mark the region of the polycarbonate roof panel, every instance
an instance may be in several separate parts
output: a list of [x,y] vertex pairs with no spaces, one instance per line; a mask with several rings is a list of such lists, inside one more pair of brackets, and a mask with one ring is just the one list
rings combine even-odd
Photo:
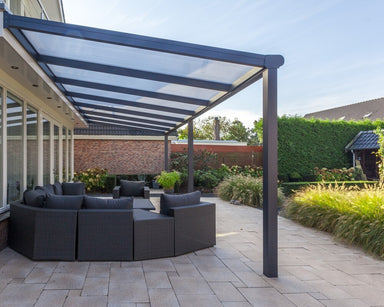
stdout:
[[106,73],[92,71],[55,65],[48,65],[48,66],[56,77],[76,80],[87,81],[108,85],[117,86],[142,90],[154,91],[162,93],[177,95],[194,98],[209,100],[214,97],[219,93],[218,91],[174,84],[170,84],[163,82],[142,79]]
[[[130,68],[147,71],[163,73],[180,76],[192,76],[199,79],[228,83],[232,83],[255,67],[215,61],[193,57],[141,49],[118,45],[75,38],[23,30],[22,32],[32,44],[39,54],[83,61],[89,61],[91,58],[93,63],[103,64],[120,67]],[[56,47],[61,45],[61,49]]]
[[[103,115],[116,115],[125,117],[136,118],[141,121],[145,119],[152,121],[162,122],[166,125],[170,125],[171,126],[177,123],[182,122],[183,119],[181,118],[178,120],[168,120],[160,118],[155,118],[151,119],[150,117],[146,116],[141,116],[133,114],[128,114],[124,112],[125,110],[121,108],[113,108],[112,110],[108,111],[109,110],[104,110],[102,111]],[[96,112],[94,111],[99,111],[101,110],[97,107],[100,107],[100,105],[96,105],[93,107],[83,107],[84,111],[91,111]]]
[[[89,103],[93,105],[97,108],[97,106],[104,106],[109,107],[118,108],[122,110],[141,111],[143,111],[143,109],[139,107],[124,106],[103,102],[95,101],[91,101],[84,99],[78,98],[73,99],[77,102],[80,102]],[[166,112],[157,110],[145,109],[145,111],[148,115],[149,119],[153,113],[153,115],[156,115],[173,116],[176,114],[171,112]],[[184,116],[180,114],[177,116],[183,117],[185,117]]]
[[114,124],[121,126],[132,127],[163,134],[170,133],[182,125],[230,97],[261,78],[263,70],[267,68],[277,68],[285,62],[280,55],[264,55],[155,38],[49,21],[18,16],[3,12],[4,25],[35,60],[85,119],[89,121],[107,125]]

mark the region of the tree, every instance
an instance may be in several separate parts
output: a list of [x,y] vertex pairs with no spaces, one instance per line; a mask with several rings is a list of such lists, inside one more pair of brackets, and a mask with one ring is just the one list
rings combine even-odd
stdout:
[[263,119],[261,118],[258,120],[254,121],[254,124],[253,133],[255,137],[255,142],[258,144],[262,144],[263,142]]
[[[246,128],[242,122],[236,118],[233,122],[225,117],[220,116],[216,118],[218,118],[220,127],[220,139],[225,140],[233,140],[241,142],[247,142],[248,145],[254,145],[258,144],[258,140],[255,132],[251,129]],[[216,116],[210,116],[202,120],[196,120],[194,123],[194,127],[193,131],[194,139],[199,140],[214,140],[214,125]],[[187,126],[183,129],[178,129],[178,135],[179,139],[188,139],[188,128]]]
[[[194,121],[193,133],[194,139],[199,140],[214,140],[214,126],[215,116],[210,116],[202,120],[198,119]],[[228,127],[230,125],[231,121],[225,117],[219,116],[220,132],[221,137],[227,133]],[[188,125],[183,128],[178,130],[178,135],[179,139],[188,139]]]
[[227,132],[222,139],[227,140],[235,140],[241,142],[248,142],[249,137],[250,133],[250,130],[245,127],[243,123],[236,118],[228,127],[228,131]]

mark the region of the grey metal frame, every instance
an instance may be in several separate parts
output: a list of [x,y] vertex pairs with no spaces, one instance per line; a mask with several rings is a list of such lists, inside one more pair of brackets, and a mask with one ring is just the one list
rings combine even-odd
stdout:
[[[190,123],[191,130],[193,119],[214,107],[263,77],[263,99],[264,137],[263,160],[264,174],[264,210],[263,214],[264,228],[264,275],[271,277],[277,277],[277,98],[277,70],[284,62],[284,58],[279,55],[263,55],[161,39],[117,32],[67,24],[12,15],[6,11],[5,5],[0,4],[0,9],[3,13],[3,27],[9,30],[52,80],[89,122],[122,125],[121,120],[127,120],[127,127],[137,128],[147,132],[156,131],[161,135],[167,136],[186,123]],[[29,30],[49,34],[69,37],[160,52],[243,65],[248,65],[259,69],[247,78],[238,84],[226,84],[212,80],[208,81],[191,78],[184,76],[175,76],[162,73],[99,64],[90,62],[74,61],[38,54],[31,42],[23,35],[22,30]],[[85,69],[91,71],[109,73],[149,80],[159,81],[205,89],[211,89],[224,92],[224,94],[211,100],[206,100],[195,97],[187,97],[137,89],[115,87],[103,84],[69,79],[58,79],[49,68],[49,64]],[[168,110],[173,116],[148,112],[148,106],[138,105],[143,111],[134,111],[121,108],[112,107],[108,104],[128,105],[130,103],[114,99],[107,101],[103,98],[105,106],[76,102],[76,98],[82,93],[67,92],[63,83],[75,84],[92,88],[102,88],[121,93],[140,95],[154,99],[159,99],[196,105],[194,112],[182,112],[180,108],[171,109],[163,105],[160,100],[155,110]],[[91,109],[92,113],[98,110],[106,110],[120,114],[112,116],[105,114],[104,118],[96,119],[87,109]],[[189,161],[193,158],[193,136],[190,136],[188,150],[190,156]],[[193,164],[189,163],[189,179],[188,190],[193,182]],[[130,119],[132,115],[144,118],[146,122],[137,123],[133,124]],[[159,120],[165,120],[164,125],[158,126],[165,131],[159,131],[155,123]],[[81,96],[100,101],[94,96]],[[153,127],[149,128],[148,121],[152,121]],[[166,159],[165,163],[166,169],[169,163]]]

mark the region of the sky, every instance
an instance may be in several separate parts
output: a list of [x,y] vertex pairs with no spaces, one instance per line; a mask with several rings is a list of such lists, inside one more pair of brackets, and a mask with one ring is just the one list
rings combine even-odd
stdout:
[[[225,48],[262,54],[281,54],[285,59],[285,63],[278,71],[278,115],[300,115],[368,100],[384,97],[384,0],[107,0],[63,0],[66,22],[100,28]],[[233,120],[237,118],[249,127],[262,115],[262,82],[259,81],[208,112],[203,116],[225,116]]]

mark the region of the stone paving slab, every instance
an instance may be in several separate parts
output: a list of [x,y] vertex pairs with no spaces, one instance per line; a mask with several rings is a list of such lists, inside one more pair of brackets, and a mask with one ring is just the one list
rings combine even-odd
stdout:
[[[222,306],[234,307],[265,306],[384,306],[384,262],[374,258],[357,248],[351,247],[334,240],[332,236],[317,230],[306,228],[279,216],[279,277],[272,279],[265,277],[262,273],[262,211],[249,207],[232,205],[217,198],[206,198],[217,203],[217,246],[178,257],[132,262],[34,262],[8,248],[0,252],[0,307],[21,306],[51,307],[76,306],[135,307],[180,306],[207,307]],[[158,197],[151,200],[159,210]]]

